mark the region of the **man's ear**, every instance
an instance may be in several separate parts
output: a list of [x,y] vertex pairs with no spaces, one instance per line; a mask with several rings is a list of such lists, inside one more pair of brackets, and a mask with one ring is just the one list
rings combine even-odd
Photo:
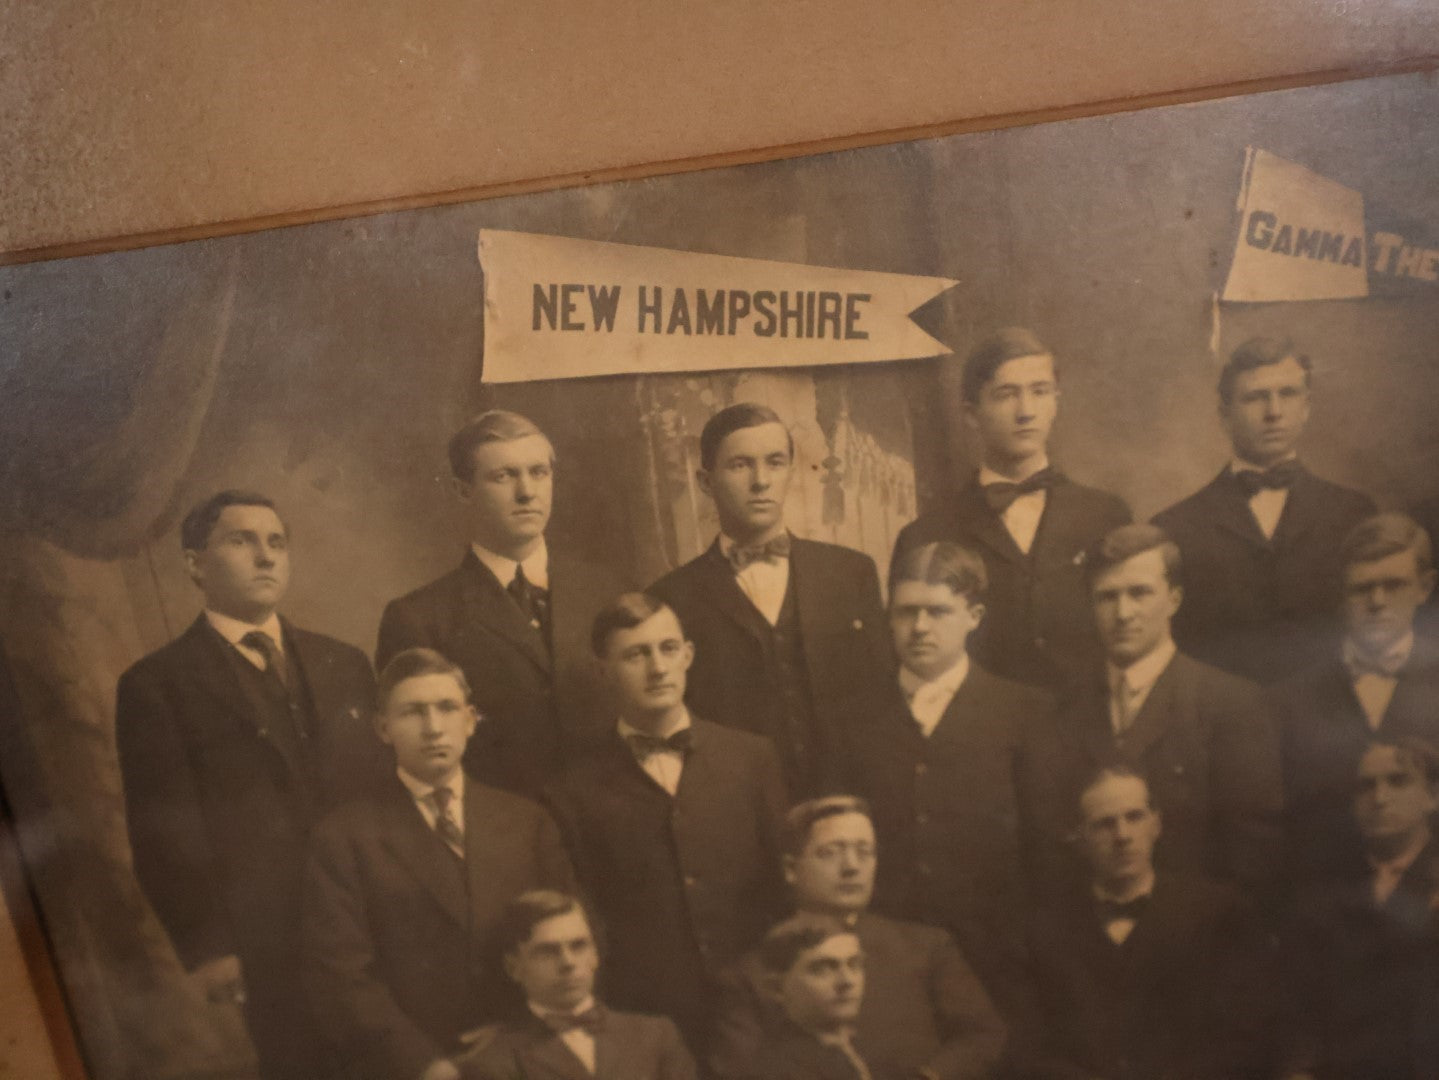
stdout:
[[783,1003],[783,987],[784,975],[769,971],[763,971],[760,983],[760,989],[763,996],[776,1003]]
[[187,548],[183,552],[183,556],[187,573],[190,578],[196,585],[200,585],[200,571],[199,567],[200,551]]
[[684,641],[684,670],[688,671],[692,665],[695,655],[695,647],[693,642],[686,638]]
[[796,867],[797,860],[794,855],[786,854],[781,856],[781,865],[782,875],[787,885],[794,886],[797,878]]
[[517,958],[513,952],[505,952],[502,957],[503,966],[507,976],[513,981],[519,983]]
[[1175,585],[1170,587],[1170,597],[1169,614],[1172,619],[1176,615],[1182,606],[1184,591],[1182,586]]
[[372,725],[377,737],[386,745],[390,745],[392,741],[387,731],[386,718],[384,709],[378,709],[373,713]]
[[467,481],[452,475],[448,479],[449,488],[452,494],[461,502],[469,502],[473,491],[473,481]]
[[1434,589],[1436,581],[1436,571],[1432,568],[1419,575],[1419,578],[1424,600],[1428,600]]
[[713,498],[713,487],[710,473],[707,469],[700,468],[695,471],[696,482],[701,491],[708,497]]
[[973,625],[972,624],[971,632],[979,626],[983,619],[986,612],[985,605],[980,602],[972,602],[968,604],[968,608]]

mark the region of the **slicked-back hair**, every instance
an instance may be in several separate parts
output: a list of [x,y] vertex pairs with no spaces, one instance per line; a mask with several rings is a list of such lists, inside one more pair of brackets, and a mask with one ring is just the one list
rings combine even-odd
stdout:
[[700,461],[702,469],[709,471],[715,467],[720,446],[727,437],[736,431],[772,423],[780,424],[786,432],[790,457],[794,459],[794,442],[787,426],[773,409],[758,403],[742,402],[730,406],[714,414],[705,424],[700,437]]
[[1235,383],[1240,374],[1262,367],[1280,363],[1289,358],[1294,358],[1303,371],[1306,389],[1312,384],[1312,363],[1308,356],[1299,352],[1292,339],[1263,336],[1258,336],[1241,343],[1233,352],[1221,371],[1218,383],[1218,394],[1221,404],[1226,408],[1232,404]]
[[384,711],[395,688],[405,680],[428,675],[448,675],[454,678],[462,691],[466,703],[471,699],[471,688],[462,669],[438,651],[423,647],[414,647],[399,652],[384,666],[377,679],[376,699],[379,710]]
[[1090,589],[1103,573],[1145,552],[1157,550],[1161,553],[1166,579],[1171,588],[1182,586],[1182,561],[1179,547],[1160,527],[1146,523],[1134,523],[1116,528],[1090,546],[1085,555],[1084,567],[1086,583]]
[[602,659],[606,657],[610,637],[617,631],[635,628],[663,610],[673,610],[667,604],[650,594],[642,592],[626,592],[617,597],[597,613],[592,624],[590,644],[594,655]]
[[826,819],[846,814],[859,814],[873,821],[871,805],[858,795],[837,794],[811,799],[797,804],[786,813],[783,823],[781,841],[783,853],[792,857],[799,857],[805,849],[817,823]]
[[786,919],[770,929],[761,942],[758,952],[761,967],[768,973],[782,976],[791,971],[802,954],[821,945],[831,938],[842,935],[854,935],[855,931],[837,918],[817,913],[803,912]]
[[[474,481],[475,465],[475,452],[481,445],[491,442],[513,441],[538,434],[549,442],[547,434],[527,417],[513,411],[494,409],[475,416],[453,435],[448,445],[448,454],[452,475],[466,483]],[[551,443],[551,463],[554,458],[553,447]]]
[[[1360,758],[1360,763],[1372,751],[1383,748],[1393,749],[1400,764],[1415,769],[1431,789],[1439,790],[1439,750],[1432,741],[1422,737],[1405,735],[1389,738],[1378,738],[1368,741]],[[1356,766],[1356,785],[1358,774]]]
[[979,401],[984,388],[995,376],[1000,367],[1012,360],[1030,356],[1046,356],[1050,358],[1056,381],[1058,377],[1058,365],[1053,352],[1030,330],[1018,327],[1007,327],[999,330],[976,345],[970,352],[965,362],[961,379],[961,393],[964,401],[973,404]]
[[892,603],[896,587],[905,582],[918,582],[929,585],[943,585],[972,604],[983,601],[987,591],[988,579],[983,557],[971,549],[950,541],[938,541],[911,548],[892,564],[889,579],[889,593]]
[[496,934],[496,943],[501,955],[512,955],[531,938],[537,926],[544,921],[578,911],[584,915],[592,936],[599,946],[598,931],[595,920],[585,903],[577,896],[553,889],[533,889],[519,894],[506,903],[501,912]]
[[1340,548],[1342,566],[1346,569],[1358,564],[1374,562],[1405,551],[1413,551],[1418,572],[1424,574],[1433,568],[1432,540],[1427,531],[1408,515],[1393,510],[1375,514],[1358,523],[1345,537]]
[[[182,551],[200,551],[205,549],[216,524],[226,508],[234,506],[251,506],[267,508],[279,515],[275,503],[267,496],[252,491],[232,489],[216,493],[192,508],[182,521],[180,535]],[[288,526],[282,519],[280,524],[288,536]]]

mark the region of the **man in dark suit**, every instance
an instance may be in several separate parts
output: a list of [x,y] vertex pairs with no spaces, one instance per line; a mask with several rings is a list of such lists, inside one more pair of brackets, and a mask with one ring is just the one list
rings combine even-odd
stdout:
[[1439,803],[1439,757],[1433,745],[1413,736],[1385,737],[1373,742],[1357,764],[1353,809],[1363,840],[1362,854],[1342,873],[1303,892],[1286,949],[1291,964],[1293,1016],[1283,1075],[1293,1080],[1347,1080],[1354,1077],[1421,1080],[1439,1076],[1439,847],[1433,839],[1433,818]]
[[[1005,1028],[982,985],[947,932],[934,927],[891,919],[869,912],[877,856],[875,834],[865,801],[852,796],[830,796],[796,805],[786,818],[784,868],[794,907],[800,914],[833,918],[852,931],[863,949],[869,993],[853,1022],[853,1046],[879,1075],[930,1080],[961,1080],[991,1075],[1005,1042]],[[723,975],[712,1070],[722,1078],[754,1074],[763,1043],[784,1035],[788,1027],[783,1011],[774,1001],[761,947],[748,952]]]
[[902,531],[896,544],[894,561],[913,548],[932,541],[951,540],[982,553],[988,574],[987,615],[973,642],[972,655],[987,671],[1024,683],[1054,688],[1099,656],[1084,586],[1082,561],[1085,548],[1108,531],[1131,520],[1129,508],[1115,495],[1074,483],[1048,463],[1048,438],[1058,410],[1057,364],[1052,351],[1028,330],[1008,327],[978,345],[968,356],[961,381],[965,419],[981,440],[984,458],[976,476],[950,499],[922,515]]
[[554,822],[535,802],[466,778],[460,762],[477,720],[463,671],[433,650],[413,648],[395,656],[380,675],[378,731],[393,751],[394,767],[387,784],[331,813],[315,831],[305,884],[302,934],[304,986],[331,1053],[369,1080],[459,1080],[455,1058],[464,1033],[502,1015],[514,1002],[514,991],[501,972],[496,940],[505,904],[519,893],[536,888],[573,889],[574,876]]
[[1361,755],[1372,740],[1416,736],[1439,742],[1439,645],[1430,634],[1415,634],[1416,614],[1432,593],[1435,579],[1430,538],[1413,519],[1397,513],[1381,513],[1360,523],[1344,541],[1340,554],[1343,570],[1341,607],[1346,635],[1335,654],[1317,666],[1274,686],[1270,694],[1281,728],[1286,799],[1287,847],[1293,880],[1302,882],[1340,873],[1357,859],[1362,843],[1353,818],[1353,778]]
[[695,652],[673,611],[647,594],[629,593],[620,597],[596,617],[592,643],[619,716],[610,741],[570,767],[547,793],[574,858],[582,885],[604,925],[609,946],[604,985],[606,998],[617,1007],[667,1015],[677,1022],[696,1054],[704,1053],[712,1018],[715,974],[757,939],[784,905],[779,870],[779,830],[786,803],[777,755],[767,739],[693,717],[684,704],[685,678]]
[[869,799],[884,858],[880,865],[875,907],[892,915],[948,928],[1004,1008],[1013,1005],[1014,995],[1004,984],[1019,965],[1033,828],[1027,813],[1035,801],[1022,790],[1029,773],[1023,766],[1027,730],[1052,718],[1054,703],[1044,692],[991,675],[967,656],[966,640],[986,616],[986,568],[979,554],[948,541],[908,549],[890,570],[890,625],[901,666],[898,678],[884,686],[884,698],[851,724],[851,786]]
[[696,1066],[673,1023],[666,1018],[611,1011],[596,1001],[594,987],[600,961],[599,950],[585,910],[574,896],[549,890],[534,890],[517,896],[504,910],[499,940],[507,973],[520,986],[526,1003],[518,1014],[480,1032],[459,1064],[465,1080],[658,1080],[697,1080]]
[[397,652],[410,647],[430,647],[453,659],[466,673],[484,721],[467,751],[466,768],[476,779],[532,796],[557,772],[563,756],[594,736],[587,642],[593,613],[626,586],[614,574],[567,551],[550,551],[544,534],[551,508],[554,451],[548,438],[531,420],[511,412],[492,410],[476,417],[453,436],[448,449],[454,490],[466,513],[470,545],[459,568],[386,606],[381,622],[375,663],[382,668]]
[[288,532],[270,500],[259,494],[226,490],[195,507],[182,523],[181,540],[190,576],[204,595],[205,610],[180,637],[132,666],[118,681],[116,735],[135,875],[183,964],[212,1002],[241,1001],[265,1079],[310,1080],[328,1074],[314,1052],[315,1034],[295,982],[300,888],[307,834],[324,809],[383,774],[383,753],[368,724],[375,678],[363,653],[334,639],[299,629],[275,613],[289,581]]
[[1049,902],[1034,915],[1030,934],[1032,974],[1040,1002],[1033,1029],[1017,1040],[1013,1075],[1030,1080],[1151,1080],[1170,1077],[1216,1080],[1263,1076],[1272,972],[1263,938],[1244,903],[1233,889],[1199,877],[1156,870],[1152,855],[1161,831],[1161,817],[1150,801],[1145,780],[1124,766],[1103,769],[1082,789],[1077,840],[1088,869],[1088,881]]
[[764,406],[744,402],[715,413],[701,433],[699,484],[715,501],[721,533],[707,552],[657,581],[649,590],[673,608],[696,646],[696,660],[689,677],[689,703],[711,721],[741,727],[770,738],[779,751],[792,792],[812,795],[830,785],[838,764],[837,727],[848,701],[885,677],[888,665],[878,578],[871,558],[841,546],[794,538],[784,525],[784,499],[795,468],[793,441],[777,414]]
[[1376,509],[1368,496],[1317,477],[1300,465],[1296,449],[1309,416],[1310,360],[1291,341],[1260,337],[1244,342],[1235,351],[1219,376],[1219,411],[1233,445],[1232,460],[1211,483],[1153,518],[1180,547],[1186,567],[1188,599],[1175,624],[1176,641],[1188,654],[1266,685],[1328,657],[1338,639],[1334,621],[1340,572],[1338,551],[1345,534]]
[[[1166,840],[1158,856],[1164,868],[1200,873],[1239,883],[1268,900],[1278,869],[1282,800],[1278,739],[1259,687],[1178,653],[1170,629],[1173,617],[1189,599],[1178,549],[1158,527],[1136,523],[1113,531],[1090,550],[1086,560],[1095,621],[1106,652],[1106,663],[1070,694],[1055,722],[1036,732],[1031,744],[1029,791],[1058,793],[1103,762],[1118,759],[1147,774],[1156,806],[1164,813]],[[1063,833],[1066,806],[1053,804],[1039,813],[1051,823],[1045,830],[1051,854]]]

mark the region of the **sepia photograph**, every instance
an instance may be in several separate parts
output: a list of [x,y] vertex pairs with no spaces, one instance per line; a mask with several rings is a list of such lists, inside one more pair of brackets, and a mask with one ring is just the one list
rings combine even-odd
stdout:
[[1439,1076],[1439,620],[1433,542],[1439,506],[1439,81],[1418,72],[0,267],[6,559],[0,619],[0,787],[87,1073],[95,1080],[1431,1080]]

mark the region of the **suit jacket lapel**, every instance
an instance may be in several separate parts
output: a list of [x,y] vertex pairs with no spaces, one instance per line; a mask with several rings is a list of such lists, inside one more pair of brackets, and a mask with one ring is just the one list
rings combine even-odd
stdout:
[[[718,538],[696,563],[697,578],[718,609],[759,640],[763,640],[768,628],[763,617],[740,588],[736,581],[732,567],[720,552]],[[790,588],[794,587],[792,564]]]
[[593,1080],[596,1075],[605,1075],[600,1068],[600,1045],[603,1033],[596,1035],[596,1072],[592,1075],[562,1038],[537,1018],[532,1018],[525,1030],[525,1040],[521,1050],[525,1080]]
[[[470,926],[470,907],[465,882],[465,874],[457,871],[456,858],[425,820],[409,791],[396,778],[377,807],[382,823],[384,845],[393,857],[408,869],[454,921],[465,928]],[[472,832],[470,812],[471,799],[466,797],[466,843],[468,848]],[[475,860],[472,854],[466,861],[466,870],[473,874]]]
[[[1254,516],[1242,491],[1231,477],[1227,466],[1208,486],[1208,502],[1216,526],[1237,536],[1256,547],[1267,549],[1271,541],[1265,537]],[[1288,499],[1284,514],[1288,513]]]
[[1282,549],[1294,543],[1327,513],[1327,508],[1322,505],[1323,497],[1319,492],[1312,476],[1305,470],[1301,469],[1288,492],[1279,521],[1276,527],[1272,543],[1277,549]]
[[1174,714],[1182,707],[1181,700],[1188,682],[1185,677],[1185,658],[1177,653],[1159,676],[1124,736],[1126,755],[1134,759],[1140,759],[1172,726]]
[[525,619],[519,607],[503,586],[471,551],[467,551],[462,566],[463,607],[468,616],[481,623],[492,632],[509,641],[543,671],[550,672],[552,664],[551,658],[539,633]]
[[[1012,563],[1023,564],[1027,557],[1018,547],[1002,520],[989,506],[976,476],[957,496],[960,519],[968,523],[975,539],[990,550],[992,554]],[[1044,531],[1042,518],[1039,531]],[[1047,499],[1045,514],[1049,510]]]

